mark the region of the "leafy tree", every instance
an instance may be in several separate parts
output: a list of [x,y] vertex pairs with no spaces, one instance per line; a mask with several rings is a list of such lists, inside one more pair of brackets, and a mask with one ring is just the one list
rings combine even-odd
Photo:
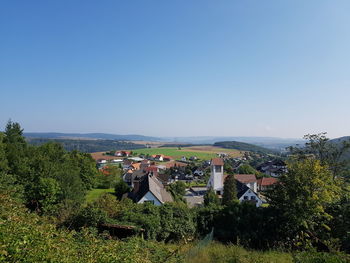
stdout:
[[237,201],[237,192],[236,181],[233,175],[228,175],[224,183],[223,194],[223,196],[222,201],[223,205],[227,205],[233,202]]
[[178,181],[174,183],[173,183],[169,186],[169,190],[173,197],[175,201],[181,201],[186,192],[186,184],[184,182]]
[[220,200],[216,193],[215,192],[212,188],[209,188],[207,192],[205,193],[204,198],[204,205],[207,206],[216,205],[220,205]]
[[186,204],[180,203],[167,203],[159,208],[161,219],[161,230],[158,236],[158,240],[163,240],[167,242],[172,241],[178,241],[182,240],[186,241],[193,238],[196,232],[195,216],[192,210],[188,208]]
[[118,180],[118,181],[115,186],[115,193],[118,199],[121,200],[122,196],[126,193],[130,191],[130,187],[122,180]]
[[333,179],[330,169],[326,166],[321,165],[320,161],[311,158],[290,163],[288,167],[288,173],[280,178],[280,183],[275,186],[268,194],[271,208],[275,209],[280,216],[280,235],[287,237],[296,237],[292,240],[292,244],[301,247],[307,247],[320,244],[324,245],[323,241],[329,239],[329,232],[330,230],[329,223],[332,217],[326,210],[330,204],[340,199],[340,187],[338,182]]
[[227,174],[231,174],[235,171],[233,171],[233,167],[232,166],[229,162],[225,161],[224,164],[224,172],[229,173]]
[[259,172],[251,166],[248,164],[242,164],[242,165],[238,167],[237,172],[240,174],[258,174]]
[[116,183],[120,181],[121,179],[121,173],[122,169],[118,167],[114,166],[107,166],[109,167],[104,167],[102,171],[97,174],[96,179],[96,186],[97,188],[106,189],[114,187]]
[[69,154],[71,159],[74,160],[75,164],[79,169],[79,174],[84,186],[85,190],[89,190],[92,189],[95,184],[96,178],[98,171],[96,167],[96,164],[94,160],[89,153],[81,153],[75,150],[71,152]]
[[304,136],[304,139],[307,140],[304,147],[288,147],[289,151],[293,154],[296,159],[300,160],[305,159],[310,157],[310,155],[313,156],[320,161],[320,165],[327,165],[332,173],[333,177],[340,176],[349,176],[349,159],[344,158],[344,154],[350,149],[350,140],[339,143],[335,142],[330,142],[329,138],[325,137],[327,133],[323,133],[315,134],[308,134]]

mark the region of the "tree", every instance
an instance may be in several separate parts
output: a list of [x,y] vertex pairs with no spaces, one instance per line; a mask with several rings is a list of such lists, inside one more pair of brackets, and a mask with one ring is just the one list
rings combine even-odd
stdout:
[[216,195],[215,191],[211,188],[210,187],[206,193],[205,192],[204,199],[204,205],[207,206],[216,205],[220,205],[220,200],[218,196]]
[[231,164],[229,162],[225,161],[224,164],[224,171],[229,174],[233,173],[233,168]]
[[226,179],[224,183],[223,196],[222,201],[223,205],[227,205],[233,202],[237,201],[237,192],[236,181],[233,175],[229,175]]
[[122,196],[126,193],[130,191],[130,187],[122,180],[121,179],[119,180],[118,181],[115,186],[115,193],[118,199],[121,200]]
[[329,221],[333,217],[325,210],[330,204],[340,199],[340,194],[341,190],[338,182],[332,179],[331,172],[328,166],[323,166],[319,160],[311,158],[292,162],[288,166],[288,170],[287,174],[280,177],[280,183],[275,186],[268,194],[271,208],[274,208],[280,217],[279,232],[281,236],[290,237],[295,237],[291,244],[300,247],[306,247],[320,244],[321,240],[325,240],[329,239],[329,230],[330,232]]
[[8,172],[8,162],[6,156],[5,149],[4,138],[4,134],[2,133],[0,133],[0,175]]
[[18,123],[13,123],[10,119],[6,125],[5,132],[5,136],[4,140],[5,146],[5,153],[6,153],[9,170],[8,171],[10,174],[15,176],[20,183],[25,177],[26,173],[28,172],[28,168],[26,164],[27,160],[27,144],[23,135],[23,130]]
[[308,134],[303,137],[307,141],[303,147],[290,147],[288,148],[291,153],[295,159],[300,160],[308,158],[312,156],[320,161],[320,165],[327,165],[332,173],[333,177],[340,176],[344,176],[348,175],[349,171],[349,159],[345,158],[345,154],[350,148],[350,140],[348,140],[337,142],[335,141],[331,142],[326,136],[327,132],[316,134]]
[[178,181],[169,186],[169,190],[173,197],[175,201],[181,201],[186,192],[186,186],[184,182]]
[[248,164],[243,164],[239,166],[237,172],[240,174],[256,174],[254,175],[258,174],[258,171]]

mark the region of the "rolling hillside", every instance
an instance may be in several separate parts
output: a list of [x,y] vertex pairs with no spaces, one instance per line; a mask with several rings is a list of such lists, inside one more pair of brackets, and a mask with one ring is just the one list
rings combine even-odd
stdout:
[[147,146],[141,144],[137,144],[130,142],[121,141],[113,140],[104,140],[72,139],[61,139],[39,138],[27,138],[28,143],[35,145],[40,145],[46,143],[50,141],[61,143],[65,149],[69,151],[73,150],[77,150],[90,153],[93,152],[97,152],[115,150],[124,150],[131,149],[129,150],[144,148]]
[[278,152],[263,147],[251,144],[241,142],[233,141],[221,141],[223,142],[218,142],[214,143],[214,146],[220,147],[228,149],[235,149],[241,151],[249,151],[258,153],[271,154],[275,154]]

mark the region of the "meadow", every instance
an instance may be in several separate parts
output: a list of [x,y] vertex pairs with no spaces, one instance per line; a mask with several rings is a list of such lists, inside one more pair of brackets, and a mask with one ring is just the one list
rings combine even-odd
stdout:
[[109,193],[114,193],[114,188],[111,188],[107,189],[93,189],[89,191],[88,192],[86,196],[86,203],[91,203],[98,199],[102,194]]
[[170,156],[176,159],[179,159],[184,156],[187,158],[194,156],[202,160],[208,160],[212,158],[217,157],[217,153],[226,153],[232,157],[237,157],[242,156],[242,152],[232,149],[226,149],[218,147],[208,146],[194,146],[192,147],[183,147],[179,148],[173,147],[149,148],[133,150],[133,153],[136,153],[138,155],[142,154],[147,155],[147,154],[151,155],[160,154]]

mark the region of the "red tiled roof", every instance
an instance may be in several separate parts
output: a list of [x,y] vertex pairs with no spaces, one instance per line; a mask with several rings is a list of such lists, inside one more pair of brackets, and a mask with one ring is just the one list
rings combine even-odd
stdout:
[[278,181],[278,179],[274,178],[269,178],[263,177],[265,178],[258,179],[258,182],[257,180],[258,185],[265,186],[269,186],[277,183]]
[[253,174],[235,174],[234,176],[236,180],[240,181],[240,182],[245,184],[248,183],[256,182],[257,180],[255,175]]
[[211,160],[211,164],[214,165],[223,166],[224,164],[223,159],[219,158],[214,158]]
[[158,167],[154,166],[148,166],[150,167],[146,167],[145,170],[147,172],[157,172],[158,171]]

